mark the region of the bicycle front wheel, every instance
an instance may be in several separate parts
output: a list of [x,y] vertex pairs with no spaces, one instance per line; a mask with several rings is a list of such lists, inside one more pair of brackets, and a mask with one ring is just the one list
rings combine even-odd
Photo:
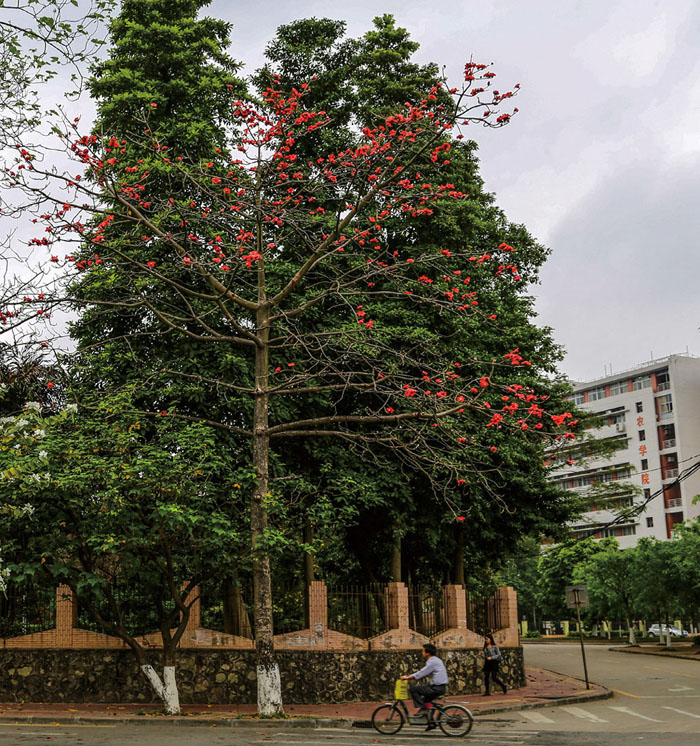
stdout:
[[371,721],[374,728],[380,733],[388,735],[397,734],[404,724],[404,717],[398,706],[390,704],[385,704],[376,708],[371,717]]
[[444,734],[448,736],[459,737],[467,735],[471,730],[473,723],[473,717],[469,711],[464,707],[460,705],[448,705],[441,708],[437,718],[437,723]]

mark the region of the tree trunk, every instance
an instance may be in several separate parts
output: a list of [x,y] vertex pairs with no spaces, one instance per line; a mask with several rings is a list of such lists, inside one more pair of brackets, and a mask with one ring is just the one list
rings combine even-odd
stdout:
[[401,582],[402,578],[401,565],[401,537],[398,529],[394,529],[391,562],[391,580],[394,582]]
[[268,379],[269,357],[269,308],[262,297],[264,289],[263,261],[259,260],[259,298],[261,304],[257,312],[256,324],[259,341],[255,354],[255,398],[253,432],[253,464],[256,476],[251,509],[251,540],[253,557],[254,617],[257,659],[258,713],[266,718],[283,714],[279,666],[274,659],[274,641],[270,559],[269,552],[264,545],[268,521],[266,504],[269,488]]
[[224,633],[246,637],[251,637],[251,628],[242,593],[236,570],[234,568],[234,582],[228,579],[224,580],[223,595],[224,627]]
[[239,627],[237,618],[235,598],[235,591],[236,585],[229,578],[225,578],[223,582],[223,630],[225,634],[239,635]]
[[628,616],[627,622],[629,633],[629,639],[628,641],[629,645],[637,646],[634,629],[634,623]]
[[[314,562],[314,558],[313,554],[309,552],[305,552],[304,559],[304,565],[305,583],[308,587],[315,579]],[[307,515],[304,520],[303,537],[304,544],[311,545],[314,539],[313,528]]]
[[154,668],[147,662],[142,649],[131,647],[138,661],[140,669],[154,692],[163,703],[166,715],[180,715],[179,695],[175,675],[175,651],[164,648],[163,653],[163,679],[160,678]]
[[453,577],[453,581],[455,585],[465,586],[464,557],[464,530],[461,524],[457,526],[457,534],[456,538],[457,542],[454,559]]
[[[310,626],[309,592],[311,583],[315,580],[314,565],[314,558],[311,552],[306,551],[304,554],[304,602],[305,624],[307,628]],[[306,545],[311,545],[313,541],[313,528],[307,515],[305,516],[303,530],[303,543]]]

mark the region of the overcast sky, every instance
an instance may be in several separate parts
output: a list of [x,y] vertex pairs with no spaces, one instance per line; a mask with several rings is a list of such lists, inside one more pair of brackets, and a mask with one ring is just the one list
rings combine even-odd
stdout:
[[264,48],[278,25],[300,17],[328,17],[347,20],[351,36],[365,32],[376,14],[391,12],[421,45],[417,58],[444,64],[456,83],[468,57],[494,63],[502,90],[520,81],[519,115],[503,130],[471,132],[480,144],[482,174],[511,221],[522,222],[553,252],[535,292],[541,323],[554,327],[556,340],[568,350],[562,370],[577,381],[603,376],[605,364],[618,371],[651,359],[686,350],[700,355],[699,251],[700,221],[700,2],[696,0],[408,0],[355,0],[349,3],[314,0],[214,0],[207,13],[234,22],[232,52],[250,72],[262,62]]

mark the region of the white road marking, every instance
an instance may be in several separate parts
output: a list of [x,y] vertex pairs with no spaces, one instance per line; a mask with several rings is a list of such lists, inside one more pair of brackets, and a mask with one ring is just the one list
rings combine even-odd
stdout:
[[608,721],[597,716],[581,708],[573,706],[565,706],[561,709],[568,712],[576,717],[587,720],[593,722],[602,723],[606,723],[610,721]]
[[520,713],[522,716],[536,723],[554,723],[555,721],[548,717],[538,712],[534,711],[523,710]]
[[665,721],[652,718],[635,712],[628,707],[620,706],[609,706],[609,708],[635,717],[649,721],[661,723]]
[[693,687],[680,686],[672,688],[668,688],[668,691],[673,692],[688,691],[692,691]]
[[668,706],[663,706],[664,709],[668,709],[681,714],[689,716],[693,718],[700,719],[700,715],[693,713],[692,713],[675,708]]

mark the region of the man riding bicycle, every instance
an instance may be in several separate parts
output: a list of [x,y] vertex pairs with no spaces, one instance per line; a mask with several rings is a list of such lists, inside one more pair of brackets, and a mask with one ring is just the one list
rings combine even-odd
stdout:
[[[431,680],[431,685],[415,686],[411,688],[411,696],[417,709],[415,715],[430,715],[430,708],[426,704],[443,695],[449,682],[447,672],[443,661],[437,657],[437,650],[434,644],[428,643],[423,645],[422,655],[426,662],[423,668],[412,674],[400,678],[406,680],[420,680],[430,676]],[[432,730],[438,726],[434,723],[429,721],[427,730]]]

